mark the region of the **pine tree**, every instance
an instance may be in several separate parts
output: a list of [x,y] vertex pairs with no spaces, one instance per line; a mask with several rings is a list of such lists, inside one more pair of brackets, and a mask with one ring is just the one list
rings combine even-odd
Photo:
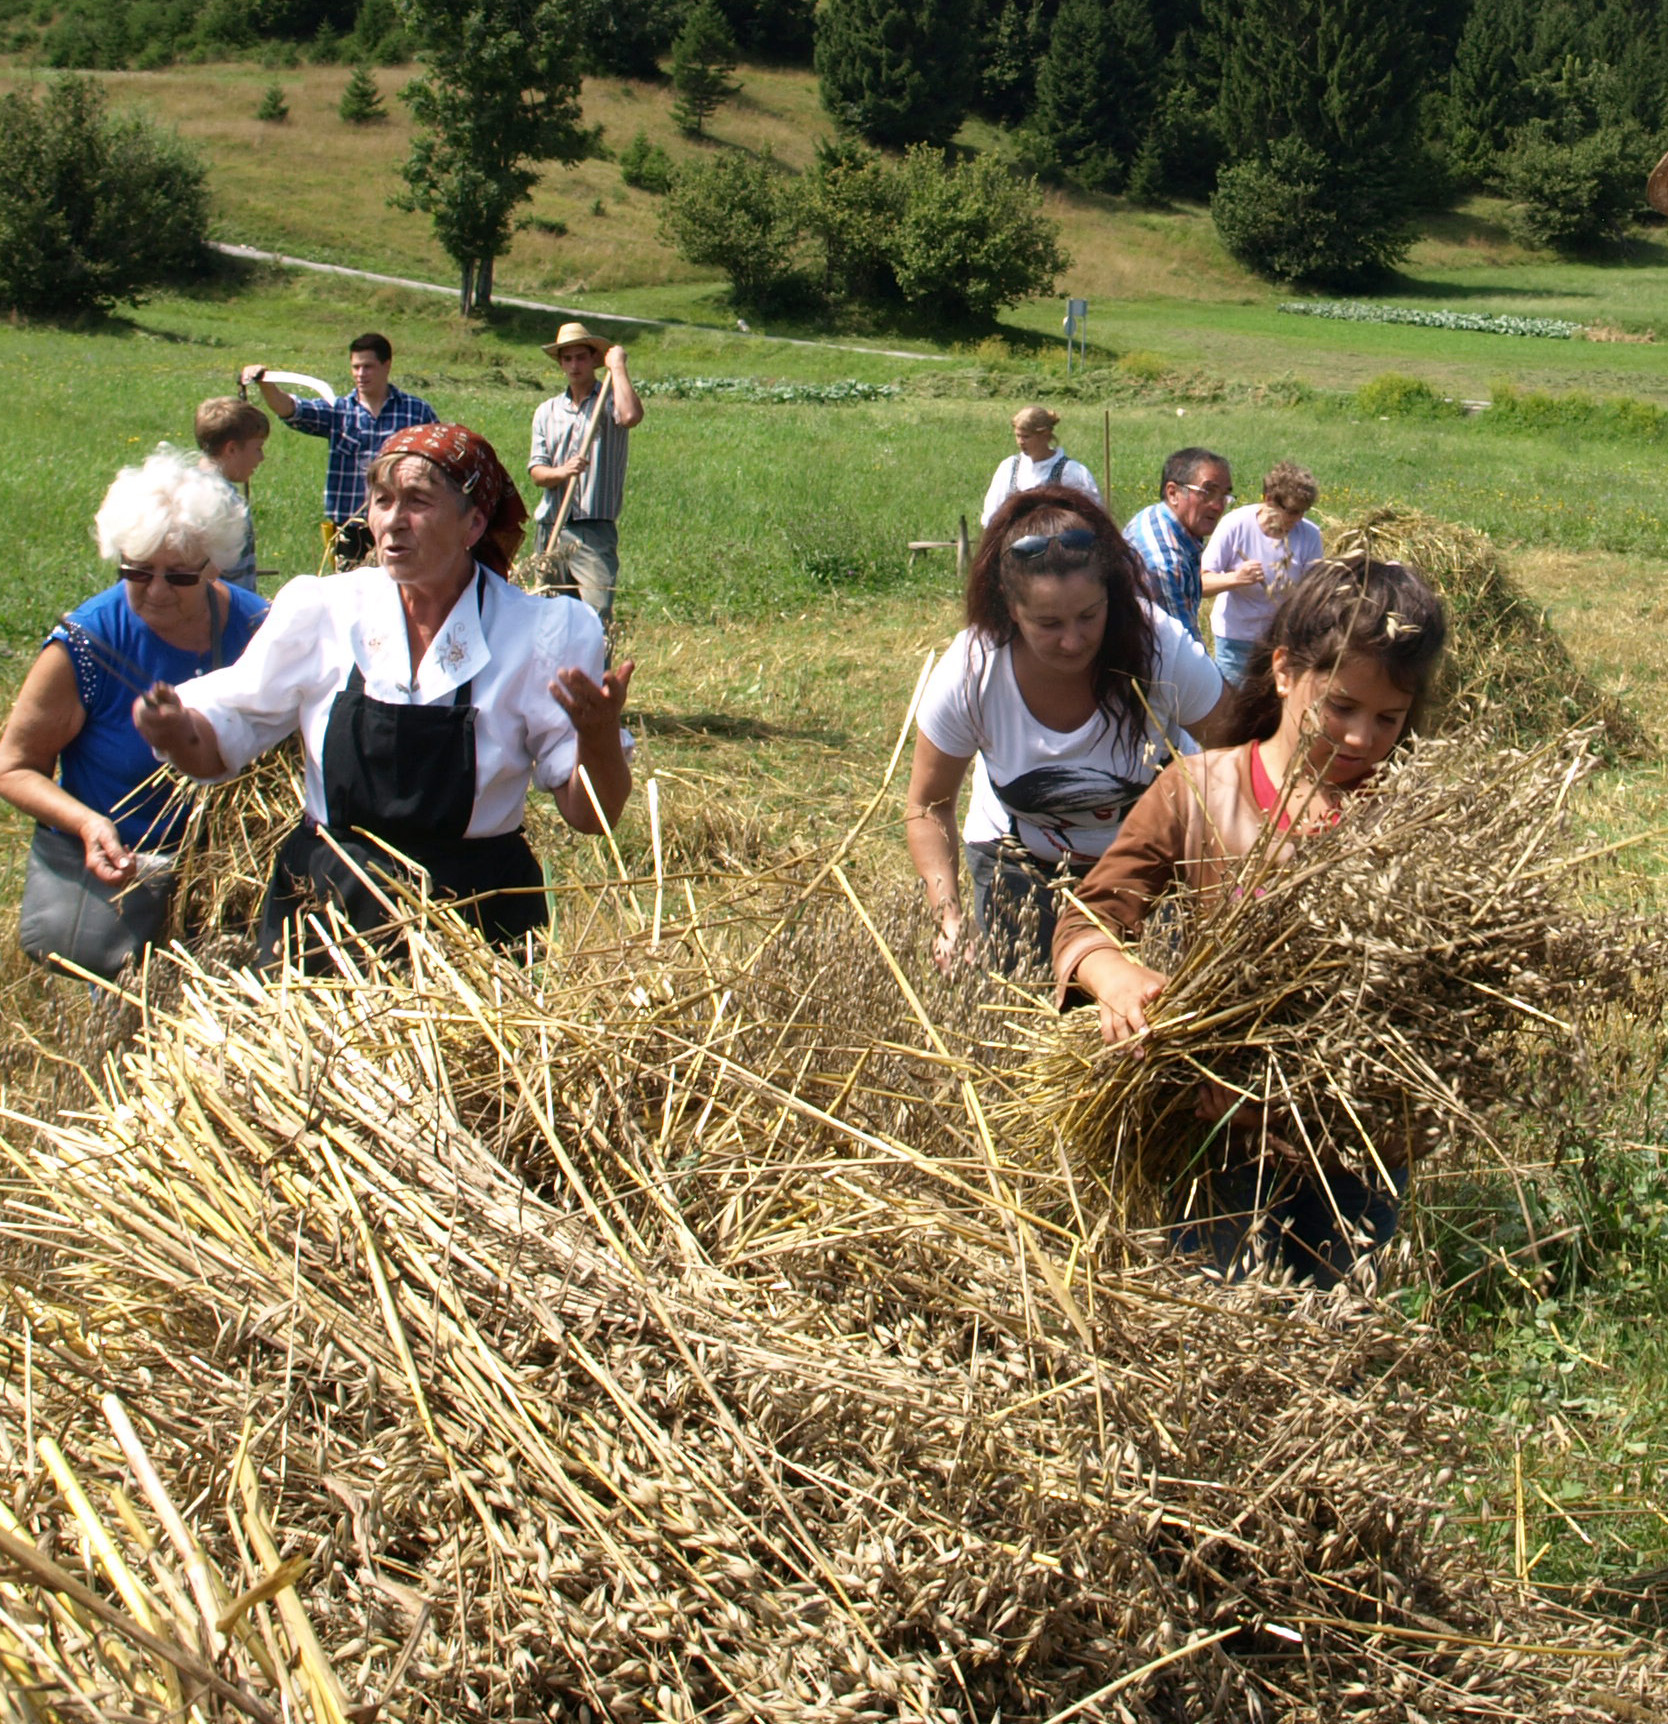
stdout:
[[1476,0],[1458,41],[1441,104],[1441,147],[1451,179],[1461,186],[1481,184],[1492,172],[1511,131],[1533,116],[1528,78],[1532,63],[1534,16],[1529,0]]
[[1219,233],[1242,261],[1276,276],[1341,283],[1372,276],[1405,253],[1418,121],[1425,83],[1411,22],[1416,0],[1212,0],[1211,18],[1223,41],[1222,76],[1215,114],[1231,166],[1211,204]]
[[1049,51],[1036,76],[1035,125],[1066,170],[1091,189],[1119,190],[1149,126],[1156,91],[1159,59],[1148,0],[1061,0],[1050,38]]
[[289,111],[286,103],[281,85],[274,83],[268,86],[256,111],[256,118],[262,122],[281,123],[287,120]]
[[338,109],[339,117],[345,122],[358,125],[384,121],[387,116],[378,87],[368,68],[362,64],[356,66],[343,92]]
[[900,148],[916,142],[945,146],[959,128],[971,104],[975,73],[971,35],[954,0],[826,0],[816,15],[815,63],[824,107],[838,125],[884,147]]
[[737,45],[725,17],[713,0],[702,0],[690,14],[672,49],[671,75],[676,97],[672,112],[675,123],[688,134],[702,135],[706,121],[722,102],[738,93],[740,86],[728,79],[737,64]]

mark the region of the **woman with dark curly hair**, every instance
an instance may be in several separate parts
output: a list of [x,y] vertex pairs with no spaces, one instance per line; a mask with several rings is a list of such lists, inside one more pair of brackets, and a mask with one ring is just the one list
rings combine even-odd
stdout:
[[1142,565],[1107,514],[1073,488],[1045,486],[1010,496],[989,522],[971,567],[966,594],[966,625],[934,670],[920,706],[907,809],[909,849],[938,925],[934,957],[947,969],[964,945],[954,818],[957,798],[971,764],[975,783],[962,835],[975,888],[974,917],[1003,968],[1046,967],[1051,949],[1058,883],[1084,874],[1115,837],[1123,818],[1188,732],[1206,744],[1215,739],[1231,704],[1212,660],[1179,623],[1147,601]]

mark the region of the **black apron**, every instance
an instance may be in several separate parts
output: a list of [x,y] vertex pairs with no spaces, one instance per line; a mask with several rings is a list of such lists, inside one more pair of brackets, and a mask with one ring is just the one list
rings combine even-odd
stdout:
[[[521,831],[475,840],[465,836],[473,812],[476,776],[475,708],[471,702],[472,680],[458,687],[451,704],[438,706],[386,703],[367,696],[358,663],[332,704],[320,757],[329,827],[305,818],[280,849],[261,917],[260,950],[265,964],[277,958],[286,924],[320,902],[335,901],[354,928],[367,934],[385,925],[389,915],[378,898],[325,836],[372,879],[406,874],[386,851],[353,835],[371,833],[407,855],[429,875],[435,895],[470,899],[463,912],[494,943],[513,944],[548,920],[543,892],[507,889],[542,887],[544,874]],[[485,575],[477,585],[478,604],[484,601]]]

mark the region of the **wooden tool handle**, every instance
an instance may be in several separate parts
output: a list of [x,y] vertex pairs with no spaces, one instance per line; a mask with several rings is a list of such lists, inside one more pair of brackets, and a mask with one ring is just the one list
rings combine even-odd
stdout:
[[[601,417],[608,403],[613,381],[611,371],[606,371],[599,387],[597,401],[586,427],[577,454],[577,459],[583,459],[588,455],[601,421]],[[547,542],[554,547],[566,523],[581,475],[577,470],[567,482],[562,499]]]

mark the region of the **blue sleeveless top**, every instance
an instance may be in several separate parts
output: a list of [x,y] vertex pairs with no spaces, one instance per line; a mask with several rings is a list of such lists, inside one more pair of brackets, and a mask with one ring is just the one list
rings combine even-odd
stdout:
[[[183,808],[164,824],[159,817],[169,797],[166,785],[133,798],[135,789],[159,769],[155,757],[132,723],[131,708],[138,691],[127,685],[136,678],[128,663],[143,669],[146,680],[182,684],[214,668],[211,652],[192,652],[168,644],[136,615],[127,601],[124,582],[118,581],[68,614],[74,629],[60,624],[47,638],[66,645],[74,667],[78,693],[87,717],[81,731],[61,753],[59,777],[63,788],[91,809],[112,817],[122,841],[131,848],[168,849],[176,840],[186,818]],[[229,663],[239,657],[267,612],[267,601],[242,588],[226,586],[230,607],[221,638],[221,663]],[[112,649],[107,656],[88,636]]]

